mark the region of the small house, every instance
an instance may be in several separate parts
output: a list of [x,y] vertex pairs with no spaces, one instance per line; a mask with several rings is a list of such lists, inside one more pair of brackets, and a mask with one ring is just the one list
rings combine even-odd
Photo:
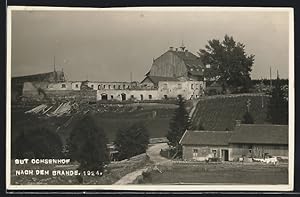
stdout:
[[231,131],[209,131],[187,130],[182,137],[179,143],[183,146],[183,160],[191,160],[204,161],[208,155],[212,154],[214,158],[220,158],[224,161],[231,160],[230,156],[229,139],[232,133]]
[[182,137],[179,143],[183,146],[183,160],[191,160],[204,161],[209,154],[219,158],[223,161],[230,161],[237,160],[242,157],[255,158],[264,158],[269,155],[285,158],[288,158],[288,125],[257,124],[238,124],[233,131],[197,131],[187,130]]

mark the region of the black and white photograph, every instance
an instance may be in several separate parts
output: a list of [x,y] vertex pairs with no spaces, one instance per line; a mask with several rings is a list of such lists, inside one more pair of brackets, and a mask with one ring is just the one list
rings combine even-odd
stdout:
[[93,8],[9,6],[7,17],[7,92],[6,171],[7,189],[34,190],[72,189],[162,191],[293,191],[294,179],[294,17],[292,8],[244,7],[150,7]]

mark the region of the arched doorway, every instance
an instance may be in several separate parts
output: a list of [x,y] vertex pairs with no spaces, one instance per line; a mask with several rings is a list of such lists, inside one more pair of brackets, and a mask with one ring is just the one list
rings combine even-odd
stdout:
[[107,94],[101,94],[101,100],[108,100],[108,98]]
[[122,101],[125,101],[126,99],[126,94],[124,93],[121,94]]

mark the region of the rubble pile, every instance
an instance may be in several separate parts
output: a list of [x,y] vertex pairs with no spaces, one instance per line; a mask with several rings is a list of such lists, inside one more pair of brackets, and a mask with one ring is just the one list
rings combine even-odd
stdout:
[[63,102],[58,105],[42,104],[32,109],[25,112],[25,114],[35,114],[50,117],[60,117],[64,115],[70,115],[70,114],[75,112],[78,111],[78,105],[76,102],[72,103],[70,101],[68,102]]
[[156,116],[156,111],[150,110],[144,111],[144,106],[134,105],[119,104],[97,103],[81,103],[74,101],[69,101],[67,100],[63,101],[62,100],[55,102],[43,103],[25,112],[25,114],[32,114],[37,115],[40,117],[55,117],[70,116],[76,114],[85,114],[89,112],[100,114],[105,114],[109,116],[112,115],[114,116],[118,114],[122,115],[124,113],[134,113],[131,115],[144,116],[150,116],[148,117]]

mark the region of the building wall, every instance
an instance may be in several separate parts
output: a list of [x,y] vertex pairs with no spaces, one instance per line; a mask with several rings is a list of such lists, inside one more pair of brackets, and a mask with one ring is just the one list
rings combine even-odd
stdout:
[[[80,86],[81,82],[62,82],[58,83],[38,82],[25,82],[24,84],[23,91],[23,95],[25,98],[30,100],[43,99],[45,98],[54,100],[57,99],[72,99],[80,101],[96,101],[97,95],[97,91],[95,90],[84,90],[78,91],[76,90],[80,90]],[[77,89],[76,84],[79,85]]]
[[[221,146],[223,145],[218,146],[202,145],[183,145],[183,159],[186,160],[191,160],[204,161],[209,154],[213,154],[213,150],[217,151],[216,152],[216,157],[221,158],[222,158],[222,150],[228,150],[228,160],[231,161],[233,159],[231,155],[232,150],[230,147],[226,146]],[[196,155],[195,150],[197,150],[197,154]]]
[[39,98],[43,98],[43,96],[44,96],[40,90],[45,90],[49,84],[48,82],[25,82],[23,85],[22,96],[27,97]]
[[136,86],[135,85],[135,84],[130,82],[88,82],[87,85],[95,90],[122,90],[131,89]]
[[81,88],[81,86],[82,82],[72,82],[72,90],[77,90],[78,92]]
[[186,99],[192,99],[197,98],[203,95],[204,95],[205,83],[202,81],[160,81],[158,85],[158,93],[161,98],[162,98],[166,97],[163,95],[167,95],[168,98],[175,98],[179,95],[180,95]]
[[180,58],[170,51],[168,51],[156,59],[154,61],[151,68],[149,76],[155,76],[174,77],[187,76],[187,71],[186,67],[184,63]]
[[149,78],[145,78],[141,84],[140,82],[139,86],[142,88],[148,88],[148,89],[156,87],[155,86],[155,85]]
[[45,89],[48,90],[72,90],[72,82],[63,82],[59,83],[52,83],[48,84],[47,88]]
[[[288,156],[288,145],[272,145],[252,144],[231,144],[230,146],[232,149],[232,157],[234,158],[238,158],[244,156],[242,155],[248,156],[252,156],[258,158],[262,158],[264,155],[264,153],[267,153],[273,156]],[[251,149],[251,154],[249,150],[249,149]]]
[[[97,100],[116,100],[120,101],[125,100],[136,100],[140,101],[143,100],[156,100],[160,99],[158,96],[158,91],[156,90],[116,90],[110,89],[112,90],[97,90]],[[123,99],[122,97],[123,94]],[[125,98],[124,96],[125,94]]]
[[46,94],[48,99],[55,100],[73,100],[79,102],[89,102],[91,101],[96,102],[97,95],[97,91],[95,90],[84,90],[80,91],[68,90],[46,90],[45,93]]

